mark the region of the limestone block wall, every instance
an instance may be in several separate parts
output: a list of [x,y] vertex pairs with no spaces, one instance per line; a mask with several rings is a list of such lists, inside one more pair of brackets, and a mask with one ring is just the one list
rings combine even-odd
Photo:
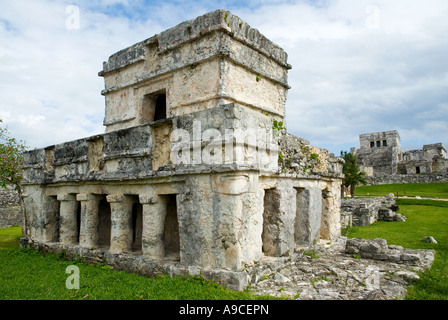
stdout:
[[12,226],[21,225],[22,223],[22,218],[20,202],[19,196],[17,191],[12,187],[8,186],[6,190],[4,189],[0,189],[0,228],[4,228]]

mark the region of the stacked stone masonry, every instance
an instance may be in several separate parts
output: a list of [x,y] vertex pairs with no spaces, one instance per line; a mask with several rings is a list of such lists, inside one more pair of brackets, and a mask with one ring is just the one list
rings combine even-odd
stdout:
[[0,189],[0,228],[5,228],[13,226],[17,226],[22,224],[22,217],[21,213],[20,200],[17,192],[12,187],[8,186],[7,189]]
[[172,28],[112,55],[99,74],[104,80],[106,133],[27,152],[24,156],[24,177],[23,182],[25,213],[23,246],[39,247],[52,252],[65,251],[68,256],[78,256],[93,262],[106,261],[115,268],[150,276],[160,274],[180,275],[186,272],[203,276],[237,290],[246,289],[249,280],[243,267],[255,264],[265,256],[286,257],[298,248],[312,245],[321,239],[334,240],[340,236],[340,198],[342,159],[334,157],[325,150],[312,146],[305,140],[289,135],[284,127],[275,124],[284,123],[286,94],[288,89],[287,72],[291,67],[283,50],[228,11],[218,10]]

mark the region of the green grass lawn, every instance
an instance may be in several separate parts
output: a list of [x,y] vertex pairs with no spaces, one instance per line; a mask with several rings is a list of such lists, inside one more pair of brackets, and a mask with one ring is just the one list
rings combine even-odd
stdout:
[[[213,283],[197,277],[184,278],[164,276],[159,278],[148,278],[124,272],[111,270],[108,266],[96,265],[86,265],[82,263],[64,260],[55,255],[44,255],[31,250],[4,249],[0,251],[0,299],[13,300],[17,299],[24,300],[83,300],[131,300],[207,300],[258,299],[262,298],[243,292],[235,292]],[[66,267],[74,264],[79,267],[80,281],[80,289],[66,289],[66,283],[67,278]]]
[[[258,296],[245,292],[236,292],[198,277],[183,278],[166,276],[155,278],[150,278],[111,269],[106,265],[87,265],[78,261],[69,261],[60,256],[53,254],[42,254],[32,250],[19,249],[18,239],[21,235],[21,227],[13,227],[0,230],[0,268],[0,300],[138,300],[238,300],[275,299],[268,296]],[[71,275],[66,273],[66,268],[73,264],[79,267],[80,275],[80,290],[66,288],[66,280]]]
[[0,229],[0,249],[18,249],[19,247],[19,240],[21,236],[22,232],[22,228],[19,226],[15,226],[13,227],[2,229]]
[[448,183],[429,183],[425,184],[399,184],[387,185],[365,186],[358,186],[355,190],[355,197],[376,197],[388,195],[389,193],[393,193],[396,196],[400,197],[405,196],[412,197],[419,196],[423,198],[425,197],[434,198],[441,198],[448,199]]
[[[448,202],[444,201],[421,200],[405,199],[397,199],[396,202],[399,207],[399,213],[404,214],[408,219],[404,222],[385,222],[379,221],[367,227],[352,227],[348,232],[348,238],[383,238],[387,240],[388,244],[393,244],[413,249],[431,249],[436,251],[435,260],[431,269],[420,275],[420,280],[414,282],[410,288],[406,299],[411,300],[448,300]],[[424,194],[417,191],[419,186],[423,189],[428,196],[438,194],[442,198],[448,198],[447,184],[429,184],[425,185],[409,185],[407,190],[412,190],[417,194]],[[380,192],[387,195],[389,191],[396,190],[401,187],[394,187],[390,189],[383,186],[371,186],[362,188],[365,195]],[[436,244],[430,244],[421,240],[426,236],[432,236],[439,242]]]

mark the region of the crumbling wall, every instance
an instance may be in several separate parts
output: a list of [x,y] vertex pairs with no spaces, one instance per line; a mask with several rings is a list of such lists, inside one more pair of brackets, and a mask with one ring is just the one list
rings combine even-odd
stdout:
[[342,199],[341,204],[341,214],[344,218],[344,223],[343,228],[351,226],[368,226],[377,221],[403,221],[406,219],[403,215],[396,213],[399,207],[395,205],[395,198],[388,196],[378,198]]
[[444,173],[435,173],[416,175],[418,174],[410,175],[401,174],[384,176],[374,177],[369,177],[368,183],[369,185],[392,184],[415,183],[448,183],[448,172]]
[[11,226],[22,225],[22,216],[19,197],[17,192],[11,186],[6,189],[0,188],[0,228],[6,228]]
[[334,170],[337,171],[338,169],[332,167],[334,163],[338,162],[342,165],[340,158],[336,158],[325,149],[310,145],[309,141],[292,135],[288,133],[284,130],[276,130],[275,134],[279,145],[279,170],[283,173],[296,173],[302,175],[310,175],[318,173],[323,173]]

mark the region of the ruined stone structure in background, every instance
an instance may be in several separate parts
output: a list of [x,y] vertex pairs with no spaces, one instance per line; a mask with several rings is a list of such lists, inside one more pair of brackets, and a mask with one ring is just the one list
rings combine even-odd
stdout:
[[[360,149],[351,148],[351,152],[357,156],[358,162],[361,170],[367,173],[372,183],[429,182],[446,181],[448,178],[448,162],[446,148],[440,143],[426,145],[420,150],[412,150],[406,151],[401,148],[399,133],[395,130],[391,131],[363,134],[359,135],[360,143]],[[414,177],[419,174],[429,175],[420,179]]]
[[287,90],[287,72],[291,67],[283,50],[237,17],[224,10],[218,10],[179,25],[113,54],[104,65],[99,75],[105,78],[105,119],[106,133],[27,152],[24,157],[25,238],[21,241],[23,246],[39,247],[52,252],[65,251],[68,256],[78,256],[93,262],[105,261],[114,268],[150,276],[160,274],[180,275],[201,273],[204,277],[238,290],[246,288],[248,277],[243,268],[259,261],[265,256],[286,256],[299,247],[307,247],[322,239],[333,240],[340,236],[340,192],[343,160],[286,132],[284,121]]

